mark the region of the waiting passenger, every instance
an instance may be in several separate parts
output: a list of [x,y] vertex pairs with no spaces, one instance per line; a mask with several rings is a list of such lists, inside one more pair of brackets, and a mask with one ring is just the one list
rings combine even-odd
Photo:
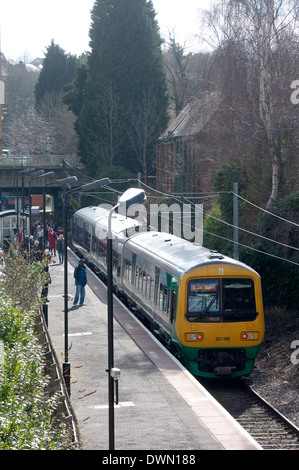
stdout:
[[80,306],[84,305],[85,295],[85,287],[87,283],[86,267],[85,267],[83,258],[79,260],[79,264],[75,269],[74,273],[76,290],[73,306],[76,306],[80,298],[79,306],[80,304]]

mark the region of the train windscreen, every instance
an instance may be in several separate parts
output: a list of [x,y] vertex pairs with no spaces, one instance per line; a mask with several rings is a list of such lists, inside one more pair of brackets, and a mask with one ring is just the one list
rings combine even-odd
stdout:
[[254,284],[252,279],[197,279],[189,281],[188,286],[188,295],[187,318],[189,321],[212,322],[227,322],[250,321],[254,320],[257,315],[255,303]]

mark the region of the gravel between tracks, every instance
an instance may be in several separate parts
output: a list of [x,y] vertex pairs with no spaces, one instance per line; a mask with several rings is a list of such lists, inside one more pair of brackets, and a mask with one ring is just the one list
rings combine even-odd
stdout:
[[[281,322],[273,323],[268,326],[266,321],[266,332],[264,342],[259,352],[256,362],[256,366],[252,374],[244,380],[266,400],[294,424],[299,428],[299,328],[294,326],[286,325]],[[292,352],[295,357],[297,364],[293,364],[291,360]],[[296,347],[291,348],[293,341],[297,341]]]

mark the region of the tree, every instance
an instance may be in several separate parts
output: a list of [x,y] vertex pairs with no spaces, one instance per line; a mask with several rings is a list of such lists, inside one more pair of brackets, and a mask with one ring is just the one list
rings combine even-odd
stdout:
[[[135,172],[143,168],[136,155],[132,137],[136,131],[136,115],[144,120],[148,113],[141,117],[140,108],[144,109],[145,98],[151,97],[152,115],[156,117],[149,122],[149,130],[144,140],[142,153],[146,156],[146,165],[149,169],[155,155],[155,144],[158,137],[167,125],[167,88],[161,50],[161,42],[152,2],[147,0],[97,0],[92,11],[92,22],[90,32],[90,42],[91,50],[86,71],[86,79],[74,83],[72,92],[68,91],[67,101],[70,107],[77,115],[76,129],[79,137],[79,152],[82,161],[92,174],[105,165],[120,165]],[[76,96],[82,97],[82,104],[79,111],[78,103],[73,100]],[[77,86],[83,85],[85,80],[83,93]],[[132,121],[132,109],[136,111]]]
[[38,113],[33,105],[28,107],[26,111],[23,111],[13,115],[6,127],[6,138],[10,148],[14,154],[21,155],[34,154],[34,155],[51,153],[53,143],[55,140],[55,133],[48,118],[41,113]]
[[[232,0],[228,1],[218,0],[215,4],[213,9],[208,12],[208,24],[216,42],[218,55],[226,58],[229,51],[234,54],[229,56],[233,61],[227,62],[229,69],[226,91],[227,105],[231,100],[230,109],[239,123],[237,132],[241,135],[247,132],[247,140],[256,142],[256,153],[267,156],[271,166],[270,191],[267,204],[268,209],[278,199],[282,181],[283,162],[288,158],[293,159],[294,147],[290,150],[289,143],[293,141],[295,124],[298,120],[290,101],[290,88],[293,77],[299,73],[298,66],[298,37],[296,33],[298,25],[298,3],[294,0]],[[233,81],[234,76],[231,71],[238,72],[239,80]],[[242,96],[242,88],[246,90],[247,99]],[[229,84],[235,87],[229,88]]]
[[52,40],[50,45],[47,50],[40,75],[35,87],[35,97],[37,109],[41,104],[45,97],[50,94],[60,98],[64,86],[66,85],[74,79],[76,66],[76,57],[66,54],[64,50]]
[[189,101],[199,92],[199,87],[194,89],[194,84],[196,81],[197,75],[194,71],[192,66],[194,61],[191,53],[186,53],[186,47],[181,45],[177,42],[173,33],[169,34],[168,47],[164,54],[164,60],[167,71],[167,78],[171,104],[171,108],[173,108],[175,117],[179,114]]

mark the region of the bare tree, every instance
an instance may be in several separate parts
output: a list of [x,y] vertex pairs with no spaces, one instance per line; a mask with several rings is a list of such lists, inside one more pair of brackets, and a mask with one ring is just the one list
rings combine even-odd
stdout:
[[194,82],[195,78],[190,69],[192,64],[192,54],[187,54],[185,45],[181,45],[176,42],[174,33],[169,33],[169,37],[167,43],[167,49],[164,53],[164,61],[167,71],[168,88],[170,93],[171,107],[174,111],[176,117],[188,102],[193,94],[193,89],[192,82]]
[[128,131],[131,144],[135,152],[137,158],[142,168],[143,177],[147,182],[148,173],[149,169],[153,162],[154,154],[154,149],[149,147],[153,137],[156,133],[156,126],[157,118],[156,111],[157,107],[155,98],[150,89],[148,92],[144,92],[143,100],[137,107],[130,106],[131,124]]
[[36,111],[34,106],[30,106],[27,111],[14,116],[7,125],[6,134],[7,141],[14,154],[21,155],[32,154],[36,155],[48,153],[52,153],[52,145],[54,137],[54,131],[49,121],[41,114]]
[[[230,43],[241,52],[240,56],[247,71],[246,85],[247,93],[253,105],[251,122],[247,118],[247,123],[252,135],[260,140],[266,148],[268,157],[271,164],[271,190],[266,207],[271,207],[272,203],[278,198],[279,186],[281,179],[282,160],[286,155],[284,140],[286,134],[293,126],[294,109],[291,109],[290,96],[290,86],[294,76],[294,63],[298,64],[298,59],[294,62],[294,50],[298,51],[298,5],[296,0],[218,0],[210,11],[206,12],[205,19],[212,33],[208,39],[209,44],[214,46],[217,51],[223,51]],[[235,101],[236,111],[243,122],[246,115],[239,105]]]
[[60,155],[71,155],[76,154],[77,150],[78,138],[74,128],[75,117],[72,111],[68,110],[67,105],[63,104],[62,97],[62,93],[58,94],[51,92],[45,95],[38,109],[38,113],[41,118],[46,120],[49,124],[49,129],[51,129],[50,136],[48,136],[48,142],[51,137],[51,142],[48,146],[53,154]]

